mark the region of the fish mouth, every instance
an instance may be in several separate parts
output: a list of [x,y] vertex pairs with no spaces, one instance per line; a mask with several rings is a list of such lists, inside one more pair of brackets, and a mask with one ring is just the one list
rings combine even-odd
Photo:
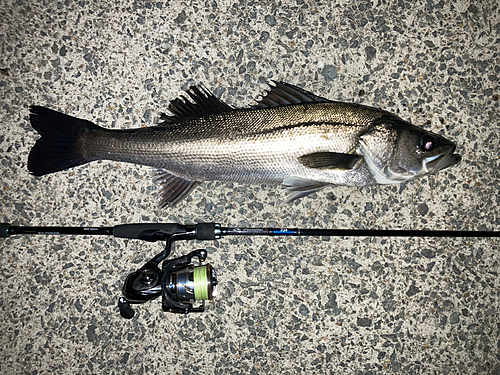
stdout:
[[453,146],[445,153],[441,153],[435,156],[429,157],[424,160],[425,166],[429,173],[432,173],[448,169],[460,163],[462,158],[460,154],[454,154],[455,146]]

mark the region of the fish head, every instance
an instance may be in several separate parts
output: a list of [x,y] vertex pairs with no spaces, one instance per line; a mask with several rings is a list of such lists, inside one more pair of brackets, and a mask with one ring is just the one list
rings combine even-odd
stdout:
[[449,168],[461,162],[461,156],[454,153],[456,148],[455,144],[446,138],[413,125],[399,118],[388,118],[381,120],[369,130],[360,136],[360,146],[358,151],[363,154],[366,162],[378,183],[385,184],[398,183],[428,174],[432,174]]

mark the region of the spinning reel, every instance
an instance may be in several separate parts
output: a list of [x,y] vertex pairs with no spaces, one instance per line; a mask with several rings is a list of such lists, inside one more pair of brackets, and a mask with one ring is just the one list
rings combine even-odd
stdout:
[[[164,251],[153,258],[137,271],[127,275],[122,291],[123,295],[118,302],[121,316],[125,318],[131,318],[135,315],[130,304],[140,304],[162,296],[162,307],[164,311],[175,313],[204,312],[205,308],[205,300],[211,300],[217,296],[217,278],[214,268],[209,264],[202,264],[207,258],[207,250],[195,250],[184,256],[169,260],[165,260],[171,252],[173,240],[168,236]],[[198,258],[199,265],[193,265],[193,258]],[[201,306],[194,307],[195,301],[202,301]],[[161,271],[158,264],[163,260]]]
[[[130,304],[140,304],[162,296],[162,310],[168,312],[186,314],[192,312],[205,312],[205,300],[211,300],[217,296],[217,278],[214,268],[209,264],[204,264],[208,255],[206,250],[202,249],[193,251],[186,255],[173,259],[168,260],[174,241],[195,239],[206,240],[220,238],[216,233],[217,224],[203,224],[188,226],[173,224],[140,224],[136,225],[125,225],[112,228],[113,235],[117,237],[136,238],[150,242],[165,241],[165,247],[163,251],[144,264],[140,269],[127,276],[122,289],[123,296],[117,301],[121,316],[128,319],[132,318],[135,314]],[[196,301],[201,301],[201,305],[195,306]],[[192,261],[197,258],[197,265]],[[161,269],[159,265],[163,261]]]

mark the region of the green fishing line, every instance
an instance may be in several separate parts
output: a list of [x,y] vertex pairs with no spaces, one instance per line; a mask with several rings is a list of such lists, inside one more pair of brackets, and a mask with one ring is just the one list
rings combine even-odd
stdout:
[[193,272],[194,276],[194,290],[195,300],[209,300],[209,293],[207,279],[208,281],[207,266],[201,266],[199,267],[195,267]]

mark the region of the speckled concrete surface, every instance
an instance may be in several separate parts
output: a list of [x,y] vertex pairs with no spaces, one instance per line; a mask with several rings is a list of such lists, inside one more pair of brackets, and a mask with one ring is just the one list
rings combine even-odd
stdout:
[[[342,1],[318,3],[300,0],[275,2],[231,1],[185,2],[69,1],[61,2],[2,1],[0,8],[0,115],[1,221],[22,225],[87,225],[102,226],[151,221],[191,223],[209,220],[229,225],[370,228],[499,229],[499,137],[500,15],[497,1]],[[159,300],[140,307],[133,321],[121,320],[116,305],[125,276],[161,249],[159,245],[101,237],[24,237],[1,240],[0,369],[4,374],[239,374],[299,373],[360,374],[500,374],[500,342],[499,241],[483,239],[261,238],[227,238],[211,243],[182,243],[175,248],[178,255],[206,245],[220,280],[220,296],[204,314],[180,316],[162,314]],[[286,195],[277,187],[211,183],[202,185],[174,209],[157,210],[148,168],[100,161],[42,178],[33,178],[26,169],[27,155],[37,136],[28,124],[28,105],[39,104],[97,122],[100,126],[122,128],[154,124],[171,101],[193,82],[201,82],[231,104],[244,107],[259,95],[269,79],[281,79],[326,97],[381,107],[456,141],[463,160],[461,167],[400,186],[363,188],[331,187],[291,205],[284,204]]]

